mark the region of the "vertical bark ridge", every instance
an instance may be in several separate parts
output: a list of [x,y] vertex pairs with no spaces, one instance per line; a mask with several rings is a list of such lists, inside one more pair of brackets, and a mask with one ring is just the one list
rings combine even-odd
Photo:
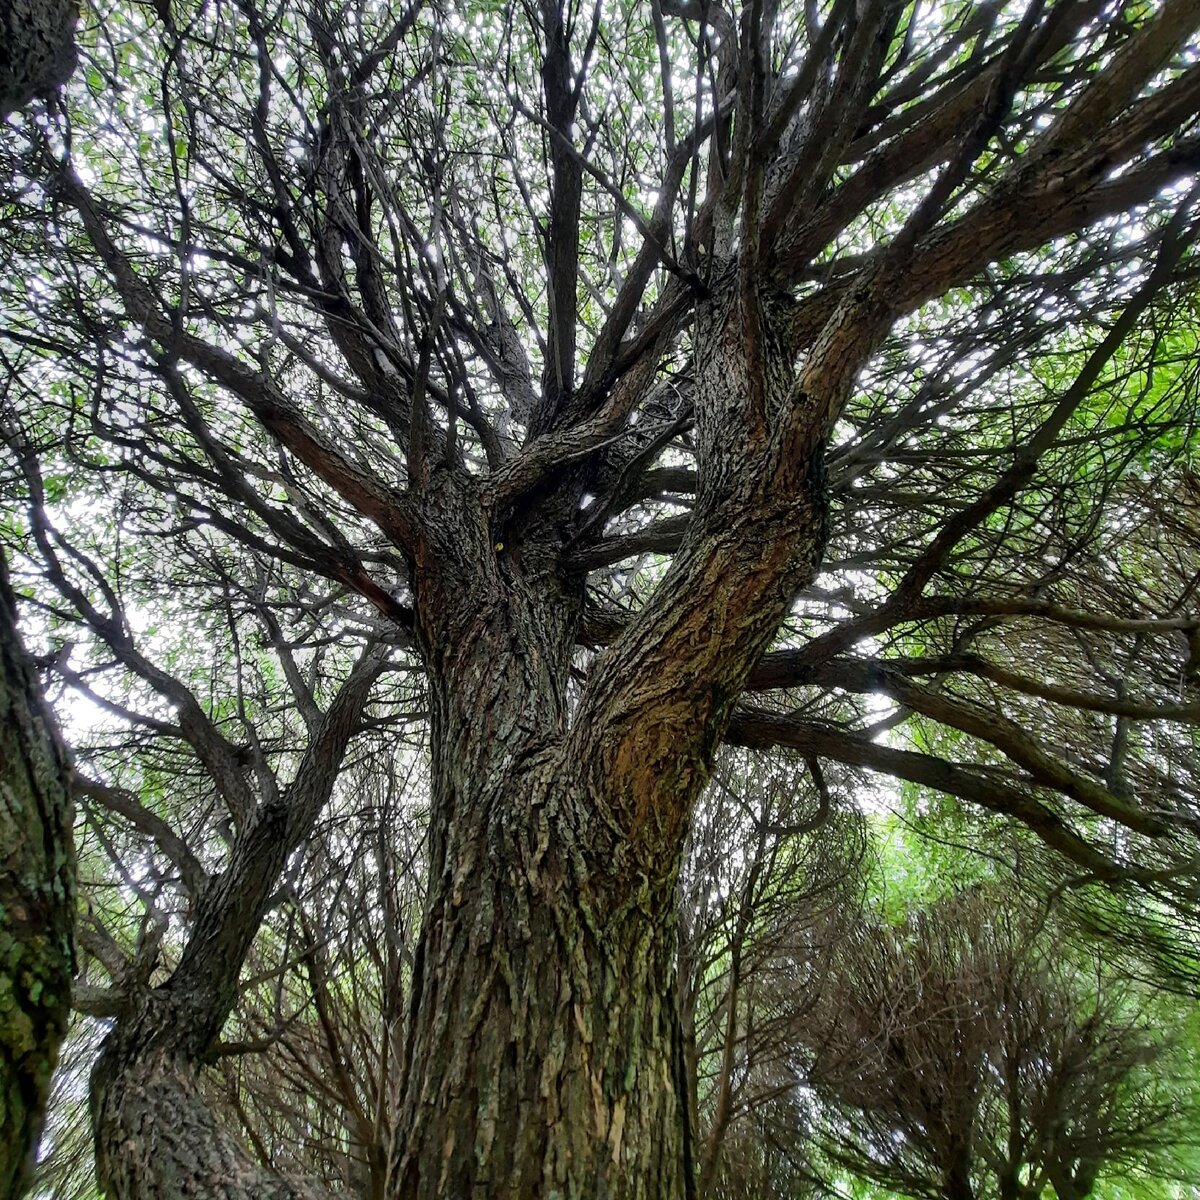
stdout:
[[483,546],[478,528],[457,531],[463,574],[426,574],[417,597],[431,665],[433,766],[431,878],[414,985],[400,1141],[394,1149],[389,1194],[409,1200],[446,1196],[578,1199],[683,1196],[690,1171],[684,1137],[687,1093],[679,1088],[677,1016],[671,986],[675,964],[674,867],[653,875],[643,872],[616,824],[585,787],[568,738],[568,677],[581,598],[545,562],[526,557],[520,537]]
[[431,896],[414,995],[416,1018],[407,1060],[414,1065],[405,1096],[406,1142],[397,1147],[392,1195],[408,1198],[442,1196],[591,1198],[682,1196],[691,1170],[685,1138],[687,1094],[680,1089],[678,1020],[671,987],[675,961],[674,874],[629,881],[629,862],[613,830],[596,819],[560,750],[537,752],[521,770],[498,773],[457,822],[473,830],[452,848],[461,869],[445,874]]

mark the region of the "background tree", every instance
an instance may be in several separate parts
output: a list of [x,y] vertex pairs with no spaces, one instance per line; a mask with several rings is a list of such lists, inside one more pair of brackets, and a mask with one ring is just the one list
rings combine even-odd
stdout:
[[[0,1196],[17,1197],[24,1193],[49,1091],[50,1080],[69,1013],[74,958],[73,941],[75,887],[67,761],[41,699],[38,681],[20,639],[5,559],[0,552],[0,844],[6,847],[0,870]],[[77,12],[71,3],[26,4],[18,0],[3,0],[0,11],[0,119],[63,83],[75,65],[73,33]]]
[[900,1194],[949,1200],[1034,1200],[1049,1191],[1059,1198],[1091,1196],[1101,1176],[1136,1168],[1150,1169],[1175,1140],[1189,1136],[1195,1121],[1170,1083],[1171,1035],[1132,989],[1104,978],[1104,964],[1073,962],[1045,928],[985,887],[962,893],[896,927],[867,926],[839,942],[830,975],[802,1034],[808,1081],[822,1102],[816,1141],[833,1162]]
[[764,1196],[783,1194],[789,1172],[810,1186],[797,1151],[804,1142],[796,1103],[795,1048],[808,1012],[822,988],[835,946],[856,925],[863,884],[867,837],[861,814],[844,800],[854,782],[843,776],[836,794],[816,761],[762,760],[744,752],[724,752],[691,831],[680,893],[680,1005],[686,1057],[697,1123],[697,1189],[701,1195]]
[[[788,6],[332,6],[246,3],[194,10],[126,5],[108,13],[64,114],[9,136],[22,190],[4,211],[7,486],[22,510],[5,531],[49,637],[83,635],[62,683],[105,709],[122,733],[80,740],[95,800],[130,832],[126,847],[93,822],[112,900],[94,942],[114,1023],[93,1080],[99,1182],[112,1196],[307,1195],[331,1183],[262,1167],[275,1143],[246,1147],[205,1068],[259,977],[242,973],[255,954],[282,955],[275,1025],[300,1033],[286,1001],[300,967],[319,1026],[325,949],[357,924],[386,966],[388,1012],[408,1011],[403,1050],[375,1038],[376,1100],[361,1101],[367,1073],[334,1081],[351,1163],[387,1195],[679,1196],[720,1172],[721,1100],[740,1079],[714,1068],[715,1143],[699,1141],[700,1062],[688,1063],[676,905],[688,831],[723,742],[813,762],[810,797],[871,771],[972,805],[995,827],[1022,826],[1054,855],[1063,892],[1129,895],[1131,934],[1193,912],[1195,881],[1194,521],[1173,516],[1192,479],[1197,16],[1191,2],[919,6],[878,0]],[[313,908],[329,884],[290,897],[291,873],[321,861],[319,818],[354,800],[337,782],[373,740],[402,753],[401,727],[418,711],[428,733],[427,887],[415,943],[407,903],[385,907],[391,868],[370,874],[372,915],[323,932]],[[281,1138],[307,1122],[278,1109],[241,1122]]]

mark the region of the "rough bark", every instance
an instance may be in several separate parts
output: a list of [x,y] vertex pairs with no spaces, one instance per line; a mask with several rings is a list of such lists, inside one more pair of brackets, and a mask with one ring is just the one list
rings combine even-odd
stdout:
[[[392,1195],[403,1197],[668,1197],[685,1195],[691,1170],[685,1090],[680,1087],[679,1026],[673,998],[675,861],[653,875],[640,869],[611,813],[587,790],[565,744],[568,667],[582,597],[545,564],[524,551],[519,529],[502,542],[464,521],[453,539],[460,581],[428,571],[418,598],[434,693],[433,744],[432,880],[416,974],[401,1141],[393,1165]],[[447,604],[447,593],[465,586],[470,601]]]
[[70,76],[77,62],[74,33],[79,14],[78,5],[69,0],[3,0],[0,6],[0,120],[34,99],[50,95]]
[[92,1073],[91,1098],[98,1180],[107,1196],[143,1200],[174,1200],[186,1196],[226,1200],[320,1200],[327,1195],[320,1187],[260,1166],[231,1132],[200,1089],[196,1059],[177,1049],[178,1033],[194,1020],[188,1008],[167,993],[159,992],[142,997],[135,1012],[127,1009]]
[[75,872],[67,762],[40,696],[35,672],[16,632],[14,600],[0,559],[0,848],[0,1100],[0,1197],[21,1196],[26,1186],[48,1095],[50,1080],[69,1014],[73,963]]
[[398,1149],[394,1194],[406,1198],[441,1196],[532,1197],[674,1197],[689,1194],[691,1153],[673,982],[675,956],[674,873],[630,881],[620,853],[606,865],[597,851],[619,846],[569,781],[573,772],[558,754],[541,754],[521,770],[495,773],[482,789],[475,778],[452,835],[455,867],[442,873],[429,906],[416,983],[416,1019],[408,1057],[413,1066],[405,1101],[406,1142]]

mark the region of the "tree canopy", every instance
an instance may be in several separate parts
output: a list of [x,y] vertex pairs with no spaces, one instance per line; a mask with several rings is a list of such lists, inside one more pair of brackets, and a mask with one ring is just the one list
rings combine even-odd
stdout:
[[[823,1086],[808,1050],[843,948],[899,955],[909,911],[857,915],[888,809],[955,851],[954,867],[1030,894],[1086,962],[1184,992],[1197,984],[1200,479],[1195,458],[1200,19],[1193,1],[899,2],[420,3],[118,3],[79,27],[80,69],[55,98],[3,128],[3,539],[36,648],[75,751],[85,963],[75,1005],[109,1022],[90,1082],[98,1185],[111,1197],[792,1195],[831,1180],[797,1148],[847,1126],[809,1119]],[[1070,1038],[1089,1000],[1042,966],[1028,971]],[[1135,1022],[1120,1045],[1135,1076],[1149,1036]],[[946,901],[901,890],[903,910]],[[831,1081],[821,1103],[854,1105]],[[840,1168],[872,1173],[843,1146]]]

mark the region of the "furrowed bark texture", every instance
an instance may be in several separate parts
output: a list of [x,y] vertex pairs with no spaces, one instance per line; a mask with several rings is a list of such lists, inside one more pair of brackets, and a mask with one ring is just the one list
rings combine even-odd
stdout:
[[72,0],[0,0],[0,120],[34,99],[50,94],[68,79],[77,62],[74,34],[80,8]]
[[181,1197],[200,1197],[215,1200],[328,1200],[322,1188],[260,1166],[232,1134],[198,1087],[196,1062],[178,1050],[178,1034],[194,1020],[186,1008],[160,992],[143,998],[140,1012],[123,1014],[117,1033],[108,1041],[93,1073],[91,1095],[98,1183],[110,1197],[135,1197],[139,1200],[177,1200]]
[[[413,1068],[406,1097],[406,1140],[399,1150],[394,1194],[404,1197],[668,1197],[685,1195],[690,1169],[685,1093],[681,1085],[678,1025],[671,987],[675,960],[674,874],[629,883],[618,845],[571,785],[569,763],[547,753],[514,772],[496,771],[457,797],[461,821],[450,839],[455,866],[444,870],[431,899],[419,967],[416,1022],[408,1056]],[[606,864],[598,851],[605,845],[617,852]]]
[[402,1140],[396,1150],[391,1194],[406,1197],[639,1197],[683,1195],[689,1167],[684,1104],[678,1084],[678,1025],[670,987],[675,955],[674,864],[652,877],[636,873],[621,832],[582,789],[578,767],[565,755],[566,688],[573,630],[581,600],[514,530],[499,544],[482,527],[460,528],[453,540],[461,583],[427,571],[419,599],[435,697],[431,890],[418,962]]
[[[690,807],[702,787],[735,699],[799,585],[815,571],[824,541],[824,492],[818,439],[797,459],[787,433],[794,419],[816,426],[792,392],[791,348],[778,338],[763,339],[759,361],[747,356],[742,316],[727,300],[701,327],[699,404],[712,406],[704,432],[714,445],[698,540],[684,548],[638,621],[597,663],[567,726],[567,681],[582,598],[557,576],[552,555],[539,563],[517,534],[498,541],[447,516],[457,567],[451,573],[423,572],[417,602],[434,694],[433,880],[418,963],[401,1142],[395,1152],[392,1195],[408,1200],[447,1196],[648,1199],[694,1195],[692,1125],[675,988],[676,935],[675,889]],[[738,446],[730,471],[714,448]]]
[[69,1015],[73,961],[75,873],[67,763],[40,698],[36,675],[16,632],[13,598],[0,560],[0,1197],[16,1197],[25,1191],[47,1098],[51,1076]]
[[754,313],[741,301],[727,299],[704,306],[698,315],[695,401],[700,457],[700,490],[690,529],[664,578],[635,620],[594,666],[572,729],[573,758],[588,765],[588,786],[594,794],[608,796],[635,855],[646,865],[678,857],[690,808],[706,782],[709,767],[749,673],[777,629],[797,589],[811,581],[825,548],[826,520],[823,443],[816,403],[793,372],[794,346],[782,334],[789,308],[756,296]]

